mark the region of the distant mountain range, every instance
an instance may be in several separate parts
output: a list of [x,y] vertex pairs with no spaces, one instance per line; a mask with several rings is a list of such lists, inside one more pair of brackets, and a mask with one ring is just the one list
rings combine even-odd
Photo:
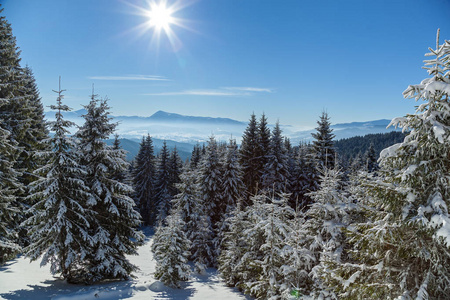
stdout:
[[[163,141],[166,140],[168,147],[172,149],[176,146],[179,153],[183,160],[189,157],[193,147],[198,142],[202,143],[207,141],[212,134],[219,140],[226,141],[233,137],[239,144],[244,131],[247,126],[247,122],[242,122],[227,118],[220,118],[189,116],[161,111],[158,111],[149,117],[131,116],[111,116],[118,123],[117,132],[121,139],[122,147],[129,152],[127,159],[131,159],[137,154],[142,136],[151,135],[153,140],[156,154],[162,147]],[[390,121],[385,119],[371,121],[344,123],[331,125],[333,132],[336,136],[335,140],[357,136],[363,136],[368,134],[389,132],[397,129],[394,128],[386,128]],[[311,133],[315,132],[315,129],[302,131],[293,131],[292,126],[283,125],[284,134],[291,139],[292,144],[297,144],[301,141],[307,142],[312,140]],[[82,125],[83,121],[82,115],[87,112],[83,109],[75,111],[63,113],[65,118],[74,122],[78,125]],[[46,112],[46,117],[49,121],[54,119],[54,112]],[[112,139],[108,143],[112,144]]]

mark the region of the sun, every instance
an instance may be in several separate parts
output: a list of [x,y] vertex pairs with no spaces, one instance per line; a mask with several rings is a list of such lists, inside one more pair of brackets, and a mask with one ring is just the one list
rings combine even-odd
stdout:
[[150,8],[147,12],[148,18],[149,18],[148,22],[150,27],[154,27],[158,31],[164,30],[166,33],[170,32],[170,25],[175,23],[174,17],[172,16],[173,12],[173,7],[167,7],[166,2],[162,1],[158,3],[154,2],[150,3]]
[[138,25],[130,29],[128,32],[134,32],[136,38],[141,38],[148,37],[148,33],[152,36],[149,41],[150,49],[152,48],[159,49],[161,42],[165,41],[169,42],[174,52],[179,51],[182,47],[182,42],[176,33],[177,27],[188,31],[197,32],[187,24],[193,22],[184,18],[180,18],[183,14],[182,10],[199,0],[142,0],[142,5],[139,6],[129,0],[123,0],[131,9],[130,13],[138,16],[141,21]]

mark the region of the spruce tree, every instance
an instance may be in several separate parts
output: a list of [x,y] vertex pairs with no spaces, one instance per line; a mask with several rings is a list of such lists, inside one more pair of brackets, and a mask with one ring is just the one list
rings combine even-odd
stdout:
[[229,230],[229,224],[228,219],[230,215],[235,208],[238,202],[243,200],[245,193],[245,186],[242,180],[242,169],[238,161],[238,149],[235,140],[230,140],[226,150],[221,159],[221,163],[222,171],[221,169],[222,184],[220,197],[224,206],[224,210],[220,216],[220,220],[217,226],[217,237],[215,241],[216,256],[219,257],[225,232]]
[[258,132],[258,126],[255,115],[252,114],[248,125],[243,135],[240,150],[240,162],[242,166],[243,172],[243,181],[246,186],[247,194],[247,198],[243,205],[245,206],[250,204],[249,199],[251,195],[255,195],[257,192],[260,179],[259,168],[259,158],[260,152]]
[[41,100],[32,70],[28,66],[24,68],[24,73],[26,77],[25,94],[30,97],[28,99],[28,104],[30,108],[29,120],[29,126],[24,137],[20,143],[22,150],[19,157],[20,163],[19,168],[23,170],[23,174],[21,177],[21,181],[25,187],[38,178],[32,172],[44,164],[45,163],[34,154],[36,151],[45,150],[48,144],[44,142],[48,137],[49,133],[45,119],[44,109]]
[[52,274],[61,273],[61,277],[71,282],[81,281],[87,272],[85,261],[90,253],[93,241],[88,231],[90,226],[88,217],[91,213],[86,203],[88,191],[83,179],[87,172],[79,165],[75,139],[68,137],[70,127],[74,126],[74,123],[63,118],[63,113],[72,110],[62,103],[63,91],[59,87],[57,100],[57,104],[50,107],[56,111],[55,121],[50,123],[54,136],[47,141],[50,150],[37,152],[40,157],[46,160],[47,164],[35,171],[35,175],[40,175],[39,179],[32,183],[29,198],[38,200],[32,208],[31,217],[25,221],[24,225],[29,226],[29,231],[31,243],[25,250],[27,256],[33,261],[42,257],[41,266],[50,263]]
[[191,242],[190,247],[191,259],[194,263],[196,272],[203,273],[206,268],[213,265],[214,252],[212,243],[213,233],[209,216],[199,191],[199,187],[196,181],[197,173],[191,170],[187,166],[181,176],[181,182],[177,186],[180,192],[172,201],[173,205],[173,209],[171,214],[179,214],[183,222],[184,226],[183,230],[187,237]]
[[169,193],[171,196],[171,199],[179,193],[177,186],[181,181],[180,176],[182,172],[183,164],[181,159],[175,146],[174,148],[170,155],[169,160]]
[[[126,151],[121,148],[120,142],[119,135],[115,133],[112,148],[113,152],[111,153],[115,153],[121,160],[125,161],[126,159]],[[112,174],[112,178],[117,181],[122,183],[126,183],[127,178],[127,174],[129,167],[128,165],[127,170],[119,170]]]
[[147,135],[147,137],[143,137],[138,154],[135,160],[135,167],[133,171],[133,179],[135,194],[134,192],[135,201],[138,207],[144,223],[146,225],[156,225],[157,207],[155,199],[155,185],[154,181],[156,177],[156,170],[153,144],[150,135]]
[[320,297],[327,297],[336,298],[332,290],[324,284],[321,279],[323,274],[327,272],[326,263],[343,261],[344,249],[346,245],[346,241],[344,231],[350,223],[350,217],[348,213],[348,199],[346,193],[342,190],[341,183],[342,172],[338,169],[326,169],[322,169],[321,184],[318,190],[311,193],[312,202],[311,206],[305,213],[306,220],[301,229],[304,236],[304,246],[310,250],[310,254],[314,257],[315,265],[310,269],[304,271],[311,271],[310,276],[314,283],[311,291],[315,298]]
[[116,151],[107,146],[105,141],[114,131],[117,124],[111,122],[107,100],[97,100],[93,93],[90,103],[85,106],[86,112],[84,116],[85,122],[76,134],[80,141],[78,148],[82,157],[81,162],[86,170],[86,182],[89,189],[88,207],[95,212],[89,216],[90,226],[90,234],[93,239],[93,251],[89,257],[91,277],[92,282],[104,279],[128,279],[131,272],[138,269],[128,261],[125,255],[136,254],[137,247],[143,240],[143,235],[136,228],[141,222],[139,213],[133,209],[134,203],[128,195],[133,191],[131,187],[112,178],[112,175],[125,170],[129,166]]
[[245,188],[242,178],[242,168],[238,160],[239,159],[237,146],[235,140],[230,140],[230,141],[225,154],[222,158],[221,167],[222,165],[222,186],[221,191],[222,193],[221,198],[225,206],[226,204],[225,212],[229,213],[235,208],[238,201],[243,199]]
[[371,173],[377,171],[379,167],[377,161],[377,159],[373,143],[371,143],[365,155],[366,161],[366,166],[367,172]]
[[281,134],[282,133],[278,121],[274,127],[270,141],[270,151],[268,157],[267,163],[264,167],[264,172],[262,178],[262,186],[265,191],[269,191],[274,194],[283,193],[289,190],[289,180],[290,178],[288,162],[288,155],[285,146],[283,138]]
[[183,230],[184,223],[178,213],[176,213],[167,217],[165,226],[159,226],[155,234],[152,249],[156,262],[155,278],[160,280],[169,287],[180,288],[180,281],[187,281],[191,272],[188,262],[190,243]]
[[19,212],[19,208],[15,206],[15,192],[19,184],[17,180],[18,173],[16,171],[13,167],[12,154],[15,150],[13,146],[10,143],[8,138],[9,132],[0,127],[0,266],[6,261],[14,257],[20,250],[17,240],[16,223],[15,219]]
[[246,214],[242,209],[241,201],[239,201],[236,207],[227,217],[225,221],[228,225],[228,228],[223,233],[221,248],[220,254],[218,258],[218,269],[225,283],[229,286],[234,287],[244,280],[241,272],[245,266],[241,262],[248,249],[248,241],[243,238],[242,234],[248,225]]
[[327,112],[322,112],[322,114],[319,121],[317,121],[318,127],[316,128],[317,132],[312,133],[313,141],[313,147],[315,154],[315,158],[319,167],[322,168],[327,167],[325,168],[331,169],[334,167],[335,161],[335,153],[334,142],[333,140],[335,136],[332,132],[333,131],[330,127],[330,119]]
[[164,140],[163,146],[159,154],[157,168],[157,175],[155,183],[155,200],[157,203],[158,210],[157,213],[157,223],[163,222],[169,213],[171,206],[171,201],[172,197],[170,193],[170,180],[169,151]]
[[195,170],[198,166],[199,162],[200,163],[202,155],[202,151],[199,143],[197,143],[194,147],[192,151],[190,162],[190,166],[192,170]]
[[298,148],[297,154],[294,158],[294,164],[293,171],[291,174],[291,184],[290,188],[291,196],[291,207],[298,209],[292,205],[294,204],[304,211],[311,202],[311,199],[309,193],[316,190],[317,186],[318,178],[315,161],[313,158],[312,147],[307,144],[301,143]]
[[210,137],[204,158],[201,163],[199,172],[199,188],[202,200],[206,210],[207,215],[211,218],[211,222],[214,229],[226,208],[221,198],[221,193],[222,183],[220,161],[217,143],[214,137]]
[[439,30],[437,45],[425,56],[435,56],[431,59],[425,60],[425,66],[430,76],[417,85],[409,86],[403,93],[404,97],[424,101],[418,106],[415,114],[409,114],[402,118],[396,118],[390,123],[411,130],[402,143],[396,144],[382,151],[380,179],[369,185],[367,193],[373,196],[373,201],[367,210],[368,220],[355,225],[355,229],[348,233],[353,246],[351,252],[355,260],[352,264],[343,264],[334,269],[335,278],[342,278],[333,282],[338,288],[340,295],[347,298],[386,299],[447,299],[450,292],[450,232],[448,211],[450,195],[449,183],[450,149],[450,109],[448,103],[450,90],[449,65],[450,41],[439,46]]
[[[0,49],[2,49],[0,55],[0,81],[1,85],[0,94],[0,100],[2,108],[0,114],[1,126],[10,132],[9,138],[13,143],[17,142],[19,147],[22,147],[22,142],[27,134],[27,131],[30,127],[30,116],[32,109],[29,104],[31,95],[25,93],[26,86],[29,82],[24,70],[20,65],[20,53],[19,49],[16,45],[16,39],[12,32],[11,26],[4,16],[0,16]],[[4,9],[0,9],[1,14]],[[21,163],[20,159],[17,163]]]
[[267,116],[263,113],[257,126],[257,134],[258,134],[257,138],[258,142],[257,147],[257,157],[258,163],[257,170],[259,178],[259,184],[263,183],[262,177],[264,174],[265,168],[270,158],[269,159],[271,148],[271,132],[268,126]]

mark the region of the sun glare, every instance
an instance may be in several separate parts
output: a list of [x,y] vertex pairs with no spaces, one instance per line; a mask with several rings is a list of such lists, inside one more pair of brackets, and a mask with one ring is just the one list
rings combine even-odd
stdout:
[[127,4],[133,9],[132,13],[142,18],[143,22],[129,31],[137,32],[136,37],[141,38],[146,36],[149,32],[151,35],[150,45],[159,49],[160,43],[163,39],[167,39],[171,44],[173,51],[177,52],[182,48],[182,44],[173,27],[179,27],[191,31],[195,31],[186,25],[190,20],[179,18],[181,11],[188,6],[192,5],[196,0],[144,0],[144,6],[139,6],[129,1],[124,2]]
[[164,30],[167,34],[170,29],[170,24],[174,23],[174,19],[172,16],[173,10],[169,7],[167,7],[165,2],[161,1],[159,4],[155,3],[151,3],[150,8],[148,12],[149,24],[151,27],[155,27],[156,30]]

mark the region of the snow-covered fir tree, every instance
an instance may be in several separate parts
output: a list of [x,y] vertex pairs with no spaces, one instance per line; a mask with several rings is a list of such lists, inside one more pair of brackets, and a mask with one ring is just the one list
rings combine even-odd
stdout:
[[183,168],[183,163],[180,156],[179,155],[176,147],[174,147],[170,154],[169,161],[169,193],[171,196],[171,199],[179,193],[178,187],[177,189],[177,184],[181,182],[180,176],[182,172]]
[[233,211],[227,215],[225,222],[229,225],[223,233],[221,248],[220,254],[218,258],[218,269],[222,278],[228,286],[234,287],[244,280],[242,277],[241,272],[245,266],[241,263],[248,247],[248,241],[244,240],[242,236],[243,231],[249,226],[246,216],[246,212],[242,210],[241,200],[239,201]]
[[316,259],[313,254],[313,253],[306,245],[305,239],[307,238],[302,230],[305,222],[305,217],[300,205],[296,202],[295,206],[296,208],[293,219],[289,220],[290,224],[290,231],[289,231],[283,248],[281,253],[283,264],[280,268],[283,276],[280,286],[280,291],[283,298],[289,298],[293,295],[306,295],[313,284],[313,281],[309,273],[309,272],[316,263]]
[[312,147],[308,144],[300,144],[298,150],[295,160],[294,172],[291,175],[291,185],[290,189],[291,195],[291,207],[294,202],[300,209],[305,210],[310,205],[312,201],[309,193],[318,189],[318,175]]
[[158,227],[153,239],[152,252],[157,263],[156,264],[155,278],[160,280],[166,285],[171,287],[180,288],[180,281],[184,281],[188,280],[191,272],[190,267],[188,263],[190,243],[189,240],[183,231],[184,223],[179,214],[177,213],[168,216],[165,220],[166,225]]
[[158,157],[156,181],[155,182],[155,200],[157,203],[157,225],[161,222],[166,218],[169,213],[171,207],[171,203],[172,197],[170,193],[170,175],[169,156],[170,154],[166,143],[164,140],[163,145]]
[[[126,159],[126,151],[122,149],[120,142],[119,135],[115,133],[112,147],[113,153],[114,153],[123,160],[125,161]],[[119,182],[126,183],[127,179],[127,173],[129,168],[128,166],[127,170],[119,170],[112,174],[112,178],[117,181]]]
[[346,193],[342,188],[342,183],[341,181],[342,173],[338,168],[331,169],[323,168],[322,171],[320,188],[316,191],[311,193],[312,202],[311,206],[305,213],[306,220],[301,229],[304,237],[305,248],[309,248],[311,254],[315,260],[315,264],[310,273],[311,279],[314,283],[310,290],[315,297],[323,297],[336,298],[332,289],[323,284],[321,277],[326,271],[326,263],[330,262],[341,262],[346,242],[344,231],[350,223],[350,217],[348,211],[348,205],[349,201]]
[[259,178],[258,184],[260,185],[259,189],[262,189],[261,185],[264,183],[262,177],[264,174],[265,168],[269,160],[270,153],[271,149],[271,132],[268,126],[268,122],[267,118],[264,113],[263,113],[257,125],[257,170]]
[[37,152],[40,157],[46,160],[48,163],[34,172],[42,177],[32,183],[30,197],[38,202],[31,209],[32,213],[30,218],[23,224],[29,227],[29,232],[31,243],[25,250],[26,255],[33,261],[42,257],[41,265],[52,264],[50,269],[53,274],[60,273],[61,277],[71,282],[83,281],[83,277],[88,271],[85,262],[89,253],[92,251],[93,241],[88,231],[90,226],[89,217],[92,213],[87,205],[88,190],[83,179],[87,172],[79,165],[75,140],[68,136],[70,127],[74,126],[74,123],[63,118],[63,113],[71,110],[68,106],[62,103],[63,91],[59,87],[56,105],[51,106],[51,109],[56,110],[55,121],[50,123],[53,137],[47,140],[50,150]]
[[235,140],[230,140],[225,153],[221,159],[221,168],[222,166],[221,175],[222,179],[221,198],[225,207],[225,209],[217,227],[217,237],[215,242],[216,256],[219,256],[223,240],[224,234],[228,229],[229,223],[227,220],[239,201],[243,201],[245,193],[245,186],[242,180],[242,169],[239,163],[238,149]]
[[315,154],[315,158],[319,167],[323,168],[324,167],[331,169],[334,167],[335,161],[335,151],[334,144],[333,140],[335,136],[332,132],[333,131],[330,127],[330,118],[326,112],[322,112],[322,114],[319,121],[317,121],[318,127],[316,128],[317,132],[311,134],[314,139],[312,144]]
[[[36,140],[33,135],[32,124],[39,117],[41,117],[40,121],[43,122],[42,116],[36,115],[32,105],[35,95],[29,87],[31,79],[26,72],[20,65],[20,51],[16,44],[16,39],[12,32],[11,26],[8,22],[5,17],[0,15],[0,111],[0,127],[9,133],[5,135],[9,140],[9,144],[15,146],[9,150],[9,159],[17,173],[17,179],[20,185],[16,186],[14,202],[14,206],[20,207],[19,213],[14,219],[16,226],[24,220],[28,205],[25,200],[27,184],[34,178],[31,173],[34,170],[31,168],[36,161],[34,160],[31,152],[34,147],[39,148],[35,141],[40,140],[40,135],[38,135]],[[1,14],[4,9],[0,9]]]
[[[252,197],[253,205],[246,208],[243,215],[237,212],[231,220],[229,233],[226,233],[225,246],[220,258],[221,265],[220,269],[224,271],[224,277],[229,284],[234,283],[245,292],[262,299],[276,299],[280,297],[284,278],[283,271],[284,259],[282,254],[288,235],[291,230],[289,221],[293,216],[293,210],[289,207],[287,195],[283,194],[278,198],[270,197],[264,194]],[[242,229],[240,238],[236,239],[236,228]],[[231,266],[223,266],[226,261]],[[236,274],[231,274],[232,270]]]
[[146,225],[156,225],[157,207],[155,197],[155,185],[154,181],[156,177],[156,169],[153,144],[150,135],[147,135],[147,137],[143,137],[140,146],[140,148],[135,160],[135,167],[133,170],[133,180],[135,193],[134,194],[135,201],[138,207],[144,223]]
[[367,172],[371,173],[377,171],[379,167],[377,162],[377,158],[374,147],[373,143],[371,143],[366,153],[365,152],[366,168]]
[[129,274],[137,268],[129,262],[125,255],[136,254],[137,247],[143,240],[143,234],[135,228],[140,225],[141,221],[139,213],[133,209],[134,202],[128,195],[133,191],[131,187],[112,178],[112,174],[126,170],[128,165],[117,151],[106,145],[105,141],[114,131],[117,123],[110,123],[112,119],[109,115],[109,107],[106,100],[97,100],[93,93],[90,103],[85,106],[86,112],[84,116],[85,122],[76,134],[80,141],[78,148],[81,155],[81,162],[87,173],[85,179],[89,189],[88,206],[94,213],[89,216],[90,228],[89,232],[93,239],[93,250],[88,257],[90,265],[90,276],[89,280],[93,282],[104,279],[129,279]]
[[190,162],[190,166],[192,170],[198,169],[197,168],[201,160],[202,155],[202,151],[199,143],[197,143],[194,147],[191,155]]
[[250,204],[249,200],[250,196],[256,194],[257,192],[261,174],[260,175],[259,160],[260,150],[259,143],[258,124],[256,118],[254,114],[252,114],[248,125],[243,135],[240,150],[240,162],[242,166],[243,172],[243,181],[246,186],[247,192],[247,198],[243,205],[248,205]]
[[448,99],[450,92],[449,70],[450,44],[447,40],[442,46],[437,42],[436,49],[430,48],[430,52],[425,56],[435,56],[425,61],[425,66],[430,76],[417,85],[409,86],[404,92],[405,97],[424,101],[418,106],[415,114],[409,114],[402,118],[396,118],[390,123],[410,131],[402,143],[396,144],[382,151],[381,156],[381,172],[382,180],[376,180],[367,190],[374,198],[367,222],[355,225],[355,229],[349,233],[353,247],[351,253],[356,261],[351,264],[344,264],[335,270],[337,284],[341,298],[390,299],[447,299],[450,292],[450,227],[448,210],[450,198],[449,172],[450,160],[450,110]]
[[281,129],[278,121],[274,127],[270,141],[270,147],[269,152],[267,156],[267,162],[264,168],[264,172],[262,178],[262,187],[265,191],[269,191],[276,194],[285,192],[289,190],[289,182],[290,176],[289,172],[288,159],[289,159],[282,135]]
[[23,170],[22,172],[21,181],[25,187],[27,186],[32,182],[38,178],[32,172],[44,164],[44,162],[36,155],[34,155],[35,151],[46,150],[49,145],[43,141],[48,140],[48,135],[49,133],[45,119],[44,109],[41,100],[32,70],[28,66],[24,68],[24,72],[26,79],[25,94],[29,96],[27,103],[29,104],[30,110],[28,118],[29,126],[24,136],[21,140],[20,146],[22,150],[18,159],[20,163],[19,169]]
[[208,215],[203,201],[200,194],[197,182],[197,173],[186,166],[181,176],[181,182],[177,186],[180,192],[172,201],[173,206],[171,214],[179,214],[184,224],[183,230],[187,237],[191,241],[190,250],[191,255],[190,258],[195,264],[195,271],[202,274],[206,268],[213,265],[214,261],[214,253],[212,241],[213,237],[213,233],[209,215]]
[[236,206],[238,200],[243,199],[244,194],[245,190],[245,186],[242,179],[242,168],[239,162],[239,157],[237,145],[235,140],[230,140],[225,155],[221,158],[222,175],[222,179],[221,198],[225,205],[226,205],[225,212],[231,212]]
[[[15,219],[19,212],[19,208],[15,206],[15,192],[19,185],[17,178],[18,174],[13,167],[13,154],[15,151],[14,147],[11,145],[8,138],[9,132],[0,127],[0,266],[6,261],[14,257],[20,250],[17,240],[16,223]],[[0,110],[1,108],[1,102],[0,103]]]
[[210,137],[207,148],[199,169],[199,189],[203,204],[214,228],[220,220],[220,219],[226,208],[222,201],[221,196],[222,181],[221,174],[220,160],[217,143],[214,137]]

